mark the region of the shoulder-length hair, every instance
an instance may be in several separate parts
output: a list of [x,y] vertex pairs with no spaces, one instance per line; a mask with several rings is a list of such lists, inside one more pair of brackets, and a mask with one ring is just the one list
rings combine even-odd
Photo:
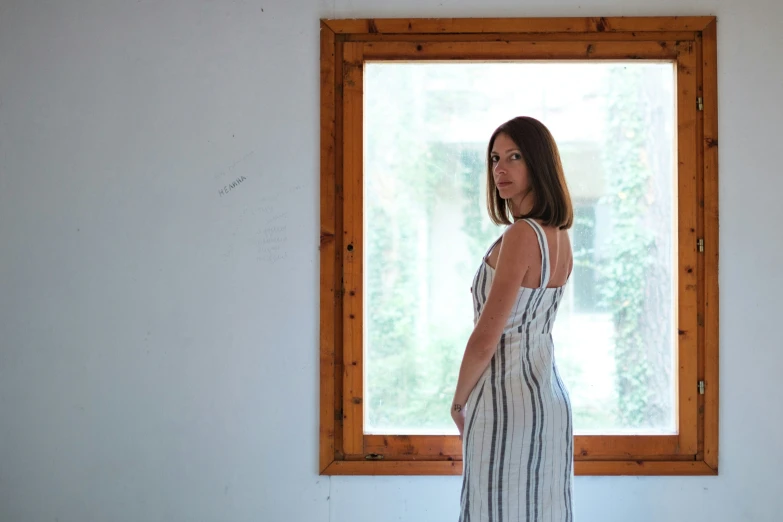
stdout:
[[[487,149],[487,205],[490,218],[496,224],[510,225],[513,220],[531,218],[540,221],[545,225],[565,229],[571,228],[573,221],[573,209],[563,170],[557,145],[549,130],[539,121],[531,117],[517,117],[500,125],[492,134]],[[494,180],[491,156],[495,140],[499,134],[506,134],[518,147],[528,170],[530,185],[535,199],[533,208],[525,215],[514,216],[508,203],[500,195]]]

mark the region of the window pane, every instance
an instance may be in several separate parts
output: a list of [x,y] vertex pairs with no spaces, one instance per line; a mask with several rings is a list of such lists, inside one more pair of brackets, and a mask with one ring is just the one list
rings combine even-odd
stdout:
[[675,433],[675,349],[676,183],[674,69],[672,62],[631,62],[471,63],[462,62],[370,63],[365,66],[364,122],[365,310],[365,433],[455,433],[448,411],[463,350],[474,325],[470,284],[484,252],[503,230],[491,224],[485,210],[486,144],[494,128],[515,115],[535,116],[548,126],[558,142],[577,217],[571,234],[576,264],[553,332],[558,369],[570,391],[576,433]]

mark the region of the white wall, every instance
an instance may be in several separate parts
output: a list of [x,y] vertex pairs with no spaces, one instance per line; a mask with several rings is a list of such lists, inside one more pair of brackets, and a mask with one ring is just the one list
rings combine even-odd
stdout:
[[[582,16],[712,14],[719,16],[721,267],[721,473],[718,477],[576,478],[575,503],[579,522],[647,521],[728,522],[778,520],[783,462],[780,371],[783,360],[780,338],[783,183],[779,165],[783,83],[783,4],[775,0],[698,0],[685,7],[677,0],[527,0],[320,0],[48,0],[0,0],[0,521],[266,521],[273,522],[456,521],[460,477],[322,477],[317,475],[319,17],[410,16]],[[223,197],[219,189],[241,175],[247,179]]]

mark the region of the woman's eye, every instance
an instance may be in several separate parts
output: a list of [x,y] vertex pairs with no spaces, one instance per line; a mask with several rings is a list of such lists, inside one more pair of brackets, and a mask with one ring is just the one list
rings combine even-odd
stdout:
[[512,154],[511,159],[512,159],[516,160],[521,159],[521,155],[517,153],[513,153],[515,154]]
[[499,157],[497,156],[493,156],[492,155],[491,160],[493,163],[497,163],[499,159]]

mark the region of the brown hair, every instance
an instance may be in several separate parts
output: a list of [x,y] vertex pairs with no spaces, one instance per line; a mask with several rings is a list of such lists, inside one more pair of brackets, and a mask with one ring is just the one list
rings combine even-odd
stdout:
[[[557,145],[549,130],[539,121],[531,117],[517,117],[504,123],[493,132],[487,150],[487,205],[490,218],[496,224],[511,224],[511,218],[516,219],[530,218],[540,220],[545,226],[554,226],[560,229],[569,229],[573,223],[573,209],[563,170]],[[495,184],[491,156],[495,140],[499,134],[506,134],[520,150],[528,170],[531,190],[535,198],[534,206],[527,215],[513,216],[509,204],[501,197]]]

